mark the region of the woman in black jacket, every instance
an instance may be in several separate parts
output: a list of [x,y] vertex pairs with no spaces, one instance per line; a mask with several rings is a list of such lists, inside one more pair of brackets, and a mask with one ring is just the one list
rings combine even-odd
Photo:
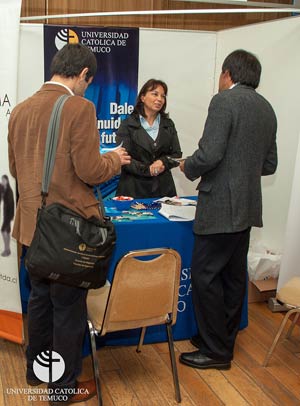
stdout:
[[9,180],[7,175],[3,175],[1,179],[2,187],[3,213],[3,223],[1,229],[1,231],[4,243],[4,251],[0,254],[4,257],[8,257],[11,253],[10,246],[11,222],[14,217],[14,201],[13,192],[10,186]]
[[132,159],[130,164],[123,167],[117,190],[117,196],[124,195],[136,198],[147,198],[168,196],[171,197],[176,195],[176,190],[171,171],[177,164],[169,158],[180,158],[182,154],[175,126],[173,122],[165,112],[166,107],[167,85],[161,80],[150,79],[143,86],[138,95],[136,104],[133,113],[121,123],[120,127],[117,132],[117,143],[122,145],[128,152]]

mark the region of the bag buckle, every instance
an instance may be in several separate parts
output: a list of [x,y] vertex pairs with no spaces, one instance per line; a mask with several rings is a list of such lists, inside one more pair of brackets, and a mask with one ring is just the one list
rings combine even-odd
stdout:
[[42,200],[42,207],[43,209],[46,205],[46,199],[48,195],[49,194],[45,192],[41,192]]

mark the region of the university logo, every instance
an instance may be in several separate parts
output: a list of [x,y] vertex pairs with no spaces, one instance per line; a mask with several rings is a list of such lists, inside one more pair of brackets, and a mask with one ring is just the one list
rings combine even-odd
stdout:
[[37,355],[33,363],[33,370],[36,376],[40,381],[48,383],[56,382],[63,374],[65,370],[65,363],[61,355],[55,351],[51,351],[47,350]]
[[86,244],[82,243],[79,245],[79,251],[83,252],[84,250],[85,252],[87,247]]
[[57,49],[60,50],[64,45],[69,44],[74,44],[79,43],[79,38],[75,31],[68,28],[64,28],[66,29],[61,29],[56,35],[55,40],[55,44]]

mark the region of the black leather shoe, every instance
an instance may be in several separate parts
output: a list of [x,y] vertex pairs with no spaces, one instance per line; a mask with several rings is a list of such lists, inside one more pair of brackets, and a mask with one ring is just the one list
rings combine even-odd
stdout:
[[204,355],[198,350],[193,352],[187,353],[182,353],[179,358],[180,362],[186,365],[194,368],[203,369],[210,369],[227,370],[231,368],[231,361],[227,362],[219,361],[215,360]]
[[192,345],[199,349],[201,348],[201,340],[199,335],[196,335],[192,337],[190,341]]

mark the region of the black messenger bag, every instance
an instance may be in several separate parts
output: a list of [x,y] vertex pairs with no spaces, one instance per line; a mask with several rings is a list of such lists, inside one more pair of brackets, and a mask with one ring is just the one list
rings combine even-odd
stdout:
[[82,288],[99,288],[105,284],[110,260],[116,241],[116,236],[113,224],[106,216],[99,187],[98,191],[99,207],[104,219],[91,218],[86,219],[77,213],[60,204],[52,204],[46,207],[46,199],[54,166],[60,123],[61,112],[65,102],[69,96],[63,95],[56,101],[50,119],[47,136],[44,160],[42,187],[42,204],[38,211],[36,227],[32,242],[26,253],[25,264],[31,277],[44,278],[61,283]]

